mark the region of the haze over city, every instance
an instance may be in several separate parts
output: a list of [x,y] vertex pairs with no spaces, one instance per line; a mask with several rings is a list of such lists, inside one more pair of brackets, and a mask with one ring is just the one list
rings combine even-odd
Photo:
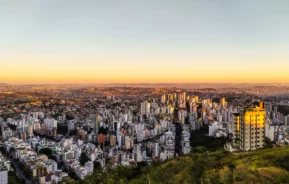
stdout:
[[288,63],[289,55],[289,23],[288,1],[253,1],[249,0],[235,1],[178,1],[168,0],[152,1],[97,1],[93,0],[77,1],[62,0],[42,1],[31,0],[25,1],[17,0],[13,1],[4,0],[0,2],[0,61],[1,65],[0,82],[13,84],[70,83],[84,84],[91,83],[289,83]]

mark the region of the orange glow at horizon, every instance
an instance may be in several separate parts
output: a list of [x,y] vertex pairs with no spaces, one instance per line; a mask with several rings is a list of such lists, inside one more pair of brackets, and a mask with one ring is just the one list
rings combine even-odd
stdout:
[[210,70],[206,69],[200,70],[189,70],[188,68],[182,69],[179,68],[174,70],[170,69],[140,69],[136,68],[118,69],[97,69],[92,68],[80,69],[66,69],[58,68],[54,69],[44,68],[22,69],[17,69],[3,70],[0,74],[1,82],[25,84],[26,83],[151,83],[149,82],[156,83],[289,83],[289,73],[281,72],[277,73],[268,71],[261,71],[245,72],[242,75],[242,71],[226,70],[218,73],[218,70]]
[[[1,63],[0,82],[20,84],[35,83],[39,84],[43,83],[289,83],[288,62],[286,64],[286,57],[276,60],[263,58],[274,54],[273,53],[258,58],[252,57],[255,60],[250,60],[250,56],[238,57],[231,53],[231,55],[206,55],[201,53],[191,58],[183,58],[179,60],[177,55],[162,57],[157,55],[153,56],[147,56],[142,59],[137,58],[143,58],[141,52],[138,56],[136,53],[132,59],[130,54],[120,55],[118,59],[112,59],[107,53],[101,56],[90,53],[86,54],[82,53],[77,53],[73,55],[66,54],[60,55],[56,53],[50,54],[34,54],[30,52],[26,54],[8,54],[0,56]],[[152,59],[155,57],[159,59]]]

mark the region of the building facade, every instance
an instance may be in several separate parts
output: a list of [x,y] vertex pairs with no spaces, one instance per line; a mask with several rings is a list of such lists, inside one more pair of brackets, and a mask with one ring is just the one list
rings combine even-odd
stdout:
[[244,108],[246,109],[243,112],[239,114],[235,114],[235,135],[234,137],[236,138],[240,145],[240,149],[243,151],[249,151],[259,149],[264,147],[265,130],[266,112],[264,108],[263,102],[260,102],[258,106]]

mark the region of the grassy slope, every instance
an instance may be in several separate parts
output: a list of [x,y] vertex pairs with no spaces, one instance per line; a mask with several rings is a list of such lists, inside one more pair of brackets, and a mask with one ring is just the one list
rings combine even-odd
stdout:
[[[231,163],[235,164],[236,168],[234,172],[235,174],[236,183],[289,183],[289,148],[274,148],[268,149],[259,150],[255,152],[239,154],[240,155],[234,155],[223,159],[225,165]],[[228,175],[228,168],[224,166],[223,173]]]
[[[221,151],[210,153],[205,157],[209,164],[205,166],[205,172],[203,175],[202,179],[204,183],[232,183],[233,175],[235,179],[235,183],[242,183],[246,184],[253,183],[289,183],[289,148],[276,148],[272,149],[264,149],[253,152],[239,154],[237,155],[225,154]],[[193,176],[192,166],[194,163],[194,153],[168,161],[161,165],[149,169],[148,174],[144,174],[137,178],[130,181],[130,183],[149,183],[153,184],[156,183],[160,184],[165,183],[199,183]],[[232,172],[228,167],[228,165],[233,163],[236,167]]]
[[22,182],[18,179],[19,178],[15,175],[11,176],[8,176],[8,184],[21,184]]

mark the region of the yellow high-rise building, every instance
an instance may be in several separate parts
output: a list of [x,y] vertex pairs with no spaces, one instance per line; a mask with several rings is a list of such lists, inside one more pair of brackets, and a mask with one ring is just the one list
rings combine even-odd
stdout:
[[233,137],[238,138],[239,138],[240,148],[241,150],[246,151],[255,150],[261,148],[263,148],[264,144],[265,128],[266,112],[264,108],[263,102],[260,102],[258,106],[250,107],[246,108],[240,115],[235,117],[235,131],[236,135]]
[[239,143],[240,141],[240,128],[241,124],[240,117],[240,113],[235,113],[233,114],[234,126],[234,141],[235,143]]
[[197,95],[193,98],[195,98],[195,102],[198,103],[199,103],[199,97]]
[[226,102],[225,97],[221,97],[223,98],[220,98],[220,104],[223,109],[226,105]]

